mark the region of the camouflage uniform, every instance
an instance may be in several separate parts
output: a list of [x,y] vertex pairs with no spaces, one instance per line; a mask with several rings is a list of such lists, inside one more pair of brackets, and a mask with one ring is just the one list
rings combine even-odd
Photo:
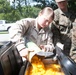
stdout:
[[71,58],[76,62],[76,23],[73,23],[72,36],[72,45],[70,53]]
[[[23,19],[21,20],[16,22],[14,26],[10,28],[9,32],[11,40],[10,38],[10,40],[14,42],[16,42],[16,47],[17,47],[19,51],[27,47],[24,45],[29,41],[33,41],[35,43],[39,46],[40,45],[47,45],[47,44],[51,45],[52,43],[52,35],[54,35],[50,32],[49,27],[47,27],[43,29],[39,30],[38,28],[37,21],[36,22],[37,18],[35,19],[31,18],[25,18],[27,19]],[[24,40],[23,38],[24,36]]]
[[52,28],[51,26],[53,34],[54,36],[53,35],[54,41],[53,39],[55,46],[57,42],[62,42],[60,43],[64,44],[64,48],[63,52],[67,55],[69,56],[70,51],[71,47],[72,40],[71,42],[72,36],[72,32],[73,24],[72,23],[74,22],[75,18],[74,14],[70,11],[63,13],[65,12],[62,12],[59,8],[54,11],[55,13],[55,18],[52,24]]

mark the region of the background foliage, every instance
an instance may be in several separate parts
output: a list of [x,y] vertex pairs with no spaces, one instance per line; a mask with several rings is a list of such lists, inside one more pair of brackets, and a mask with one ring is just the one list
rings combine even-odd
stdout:
[[[9,4],[11,3],[6,0],[0,0],[0,20],[4,20],[3,19],[7,21],[8,22],[15,22],[17,20],[28,17],[37,17],[39,11],[43,8],[47,6],[51,7],[55,10],[57,7],[57,6],[54,0],[50,1],[46,0],[32,0],[38,3],[41,3],[39,4],[38,4],[31,6],[30,3],[27,2],[30,0],[25,1],[27,0],[15,0],[12,2],[12,6]],[[74,0],[69,0],[68,3],[68,7],[74,11],[76,14],[76,1]]]

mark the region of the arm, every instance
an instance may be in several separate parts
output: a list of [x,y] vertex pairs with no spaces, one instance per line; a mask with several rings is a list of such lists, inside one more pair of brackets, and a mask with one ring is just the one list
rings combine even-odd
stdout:
[[16,47],[17,47],[19,51],[24,48],[25,48],[25,45],[23,37],[25,32],[27,31],[28,27],[29,26],[27,21],[25,20],[19,20],[21,21],[17,21],[13,27],[11,27],[9,31],[10,39],[12,42],[16,42]]
[[[27,30],[29,26],[29,24],[28,21],[27,21],[24,19],[24,20],[17,21],[14,26],[10,28],[10,30],[9,29],[10,41],[17,43],[15,45],[18,50],[20,53],[21,56],[26,55],[24,53],[27,53],[27,50],[25,50],[27,48],[25,47],[25,42],[23,38],[24,34]],[[22,55],[23,54],[23,55]],[[27,55],[27,54],[26,54]]]
[[53,24],[55,23],[53,23],[52,22],[51,29],[53,33],[53,42],[55,46],[57,42],[60,42],[60,32],[58,28]]
[[51,24],[51,29],[53,33],[53,40],[55,46],[57,42],[61,42],[60,39],[60,33],[59,26],[59,22],[60,14],[59,9],[58,9],[54,11],[55,15],[53,22]]

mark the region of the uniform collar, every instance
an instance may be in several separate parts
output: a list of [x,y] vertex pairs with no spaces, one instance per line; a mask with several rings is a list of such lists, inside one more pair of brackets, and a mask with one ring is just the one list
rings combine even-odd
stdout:
[[36,31],[40,34],[41,33],[45,33],[45,30],[46,28],[43,29],[43,28],[39,30],[37,22],[38,17],[37,17],[34,22],[34,27]]
[[35,21],[35,27],[38,32],[39,32],[38,23],[37,22],[38,16]]
[[36,18],[32,21],[32,25],[34,29],[38,32],[39,31],[37,22],[37,18]]
[[71,10],[69,10],[69,7],[67,12],[62,12],[60,8],[58,8],[59,11],[61,15],[67,16],[68,17],[72,16]]
[[60,13],[60,14],[65,15],[64,12],[63,13],[59,7],[58,9]]
[[61,14],[65,16],[70,13],[68,13],[69,9],[67,12],[63,12],[59,7],[58,9],[60,13]]

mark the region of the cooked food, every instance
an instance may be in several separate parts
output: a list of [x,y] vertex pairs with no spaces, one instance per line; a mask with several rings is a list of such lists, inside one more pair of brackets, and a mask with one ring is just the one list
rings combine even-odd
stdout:
[[54,64],[56,63],[52,64],[44,64],[40,58],[36,56],[33,57],[31,62],[32,66],[29,66],[29,71],[28,75],[64,75],[64,73],[63,73],[59,64]]

